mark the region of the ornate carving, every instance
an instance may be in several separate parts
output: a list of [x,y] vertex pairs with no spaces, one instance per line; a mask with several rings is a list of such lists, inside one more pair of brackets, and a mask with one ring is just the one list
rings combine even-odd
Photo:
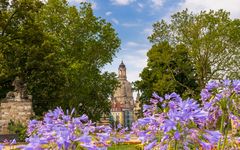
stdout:
[[13,80],[12,86],[14,86],[14,90],[15,92],[19,92],[21,89],[21,81],[19,77],[17,76],[14,81]]
[[31,95],[28,95],[27,92],[27,86],[26,82],[24,85],[24,82],[18,77],[16,77],[12,84],[13,87],[14,85],[14,91],[12,91],[8,92],[6,96],[6,100],[20,101],[25,100],[31,100]]
[[11,91],[7,93],[6,97],[7,99],[11,99],[15,98],[15,95],[13,91]]

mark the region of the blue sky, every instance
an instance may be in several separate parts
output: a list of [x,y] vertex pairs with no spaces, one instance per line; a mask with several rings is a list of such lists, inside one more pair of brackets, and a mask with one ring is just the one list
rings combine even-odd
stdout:
[[240,0],[68,0],[70,4],[76,5],[80,2],[92,2],[95,15],[101,17],[105,19],[109,22],[111,22],[117,33],[122,42],[120,51],[116,55],[112,63],[105,66],[103,70],[117,73],[118,66],[122,60],[123,60],[127,68],[127,72],[128,80],[131,82],[135,81],[139,79],[139,74],[146,65],[147,63],[147,59],[146,52],[151,48],[151,44],[148,42],[147,37],[151,34],[152,30],[152,24],[157,21],[164,19],[169,21],[170,17],[173,13],[187,8],[191,11],[196,12],[196,13],[202,10],[207,10],[211,9],[215,10],[220,9],[224,9],[231,12],[231,15],[233,18],[240,17]]

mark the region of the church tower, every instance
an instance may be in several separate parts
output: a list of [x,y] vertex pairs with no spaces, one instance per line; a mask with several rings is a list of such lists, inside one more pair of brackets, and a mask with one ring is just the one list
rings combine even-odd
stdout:
[[122,61],[118,68],[118,75],[119,87],[114,91],[113,96],[111,100],[112,105],[111,108],[111,114],[112,118],[111,118],[115,126],[120,123],[121,124],[126,127],[130,127],[132,123],[134,118],[133,119],[134,111],[133,113],[134,103],[133,96],[132,85],[128,80],[127,82],[126,67],[123,61]]
[[126,72],[126,68],[124,62],[123,64],[123,60],[119,66],[118,71],[118,78],[121,80],[127,80]]

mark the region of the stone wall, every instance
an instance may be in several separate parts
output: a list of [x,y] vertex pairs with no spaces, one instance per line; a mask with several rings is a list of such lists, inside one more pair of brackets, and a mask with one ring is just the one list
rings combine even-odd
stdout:
[[30,118],[33,114],[32,103],[31,101],[2,101],[0,107],[0,134],[7,134],[8,132],[7,126],[8,128],[8,124],[12,119],[15,123],[16,122],[20,121],[19,122],[26,125]]

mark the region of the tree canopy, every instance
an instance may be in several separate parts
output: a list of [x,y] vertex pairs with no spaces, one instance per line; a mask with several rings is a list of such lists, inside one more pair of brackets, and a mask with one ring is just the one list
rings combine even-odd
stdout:
[[[142,80],[137,82],[136,84],[142,92],[149,96],[149,89],[151,92],[156,91],[162,94],[165,92],[172,92],[176,91],[180,94],[184,93],[185,89],[196,89],[195,91],[202,89],[209,80],[216,80],[226,78],[239,78],[240,73],[239,69],[240,45],[239,41],[240,35],[240,19],[230,19],[230,13],[223,10],[213,11],[214,10],[206,11],[202,11],[196,14],[188,11],[189,10],[183,10],[182,12],[178,12],[171,16],[171,21],[169,22],[162,20],[153,24],[153,34],[148,38],[153,45],[152,48],[148,53],[148,66],[142,71],[141,76]],[[173,67],[185,73],[180,75],[181,79],[177,78],[178,74],[175,73],[173,77],[170,73]],[[181,62],[174,63],[174,65],[167,65],[167,63],[177,60],[181,60]],[[160,62],[166,62],[165,60],[169,60],[164,65],[155,65],[153,70],[153,64],[156,64]],[[179,92],[177,86],[183,87]],[[169,52],[169,49],[173,49],[174,53]],[[153,76],[155,80],[152,80]]]
[[58,106],[65,108],[76,108],[79,113],[87,113],[93,120],[99,118],[102,113],[109,111],[109,103],[108,99],[117,83],[116,76],[114,73],[101,73],[101,68],[106,64],[111,62],[113,57],[118,50],[120,45],[120,41],[115,31],[110,24],[103,19],[95,16],[89,3],[81,3],[79,8],[69,5],[66,0],[48,0],[45,4],[39,0],[13,0],[10,5],[7,0],[2,0],[0,3],[1,10],[0,15],[0,43],[1,47],[0,52],[0,89],[1,97],[5,96],[6,92],[12,89],[11,83],[16,76],[19,76],[27,85],[29,93],[33,96],[33,104],[36,114],[41,115],[43,112]]
[[148,59],[147,67],[145,67],[140,75],[142,80],[134,83],[137,89],[142,91],[142,98],[149,99],[154,91],[160,94],[158,95],[163,95],[169,93],[173,91],[182,94],[186,96],[195,96],[196,92],[195,90],[197,86],[198,86],[194,77],[193,65],[191,64],[186,47],[183,45],[179,45],[174,48],[167,42],[163,42],[152,46],[152,47],[147,54]]

